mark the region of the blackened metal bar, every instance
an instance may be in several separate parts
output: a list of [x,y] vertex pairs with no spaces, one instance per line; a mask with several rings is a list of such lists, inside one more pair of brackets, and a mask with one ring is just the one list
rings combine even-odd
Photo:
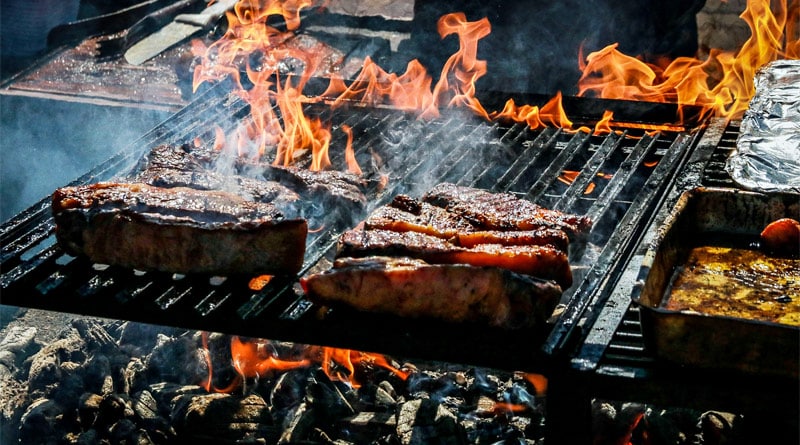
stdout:
[[568,143],[542,173],[531,187],[527,191],[526,196],[528,199],[535,202],[539,197],[557,178],[563,171],[568,162],[575,156],[577,152],[585,147],[589,140],[590,136],[582,131],[574,134]]
[[553,207],[554,210],[563,211],[568,211],[574,207],[576,201],[582,197],[589,184],[597,175],[600,169],[611,153],[617,149],[626,135],[617,135],[613,134],[606,135],[600,146],[585,164],[578,175]]
[[[520,181],[521,176],[535,163],[542,154],[554,148],[561,133],[561,129],[555,129],[548,127],[537,133],[533,141],[524,143],[526,148],[523,152],[505,174],[499,178],[494,191],[509,191],[512,185]],[[527,133],[527,131],[520,133],[520,135]]]
[[656,137],[652,137],[646,136],[640,139],[626,159],[614,173],[612,178],[602,191],[587,213],[587,215],[592,221],[599,222],[604,214],[615,200],[619,193],[628,183],[642,162],[645,156],[656,143]]
[[[581,295],[581,298],[570,298],[569,303],[550,335],[543,349],[550,355],[565,350],[568,341],[581,340],[586,336],[576,334],[575,330],[581,326],[592,327],[606,309],[610,294],[615,293],[613,283],[617,283],[622,272],[617,265],[625,260],[646,226],[641,220],[648,217],[661,203],[661,194],[668,188],[670,175],[682,165],[682,161],[692,140],[691,134],[680,134],[643,185],[623,216],[615,224],[615,228],[611,236],[607,239],[597,262],[593,264],[587,276],[570,295]],[[613,306],[622,306],[621,312],[611,307],[608,321],[603,317],[604,329],[597,328],[598,336],[597,342],[586,340],[582,342],[583,353],[580,359],[582,367],[588,366],[594,367],[604,351],[610,336],[614,331],[630,303],[630,294],[623,298],[618,295]],[[649,147],[653,143],[640,143],[632,153],[643,151],[640,147]],[[605,341],[600,340],[605,336]]]

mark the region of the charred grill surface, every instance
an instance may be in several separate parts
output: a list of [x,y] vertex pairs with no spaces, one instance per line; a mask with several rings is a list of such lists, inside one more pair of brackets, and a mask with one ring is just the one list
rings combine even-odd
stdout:
[[[596,294],[658,202],[656,198],[670,183],[672,175],[694,139],[692,134],[668,131],[650,135],[634,130],[606,135],[573,134],[553,128],[531,130],[524,126],[483,122],[456,112],[428,122],[392,110],[349,108],[332,113],[322,105],[308,105],[305,114],[332,121],[333,128],[345,123],[353,128],[355,156],[365,172],[354,185],[367,195],[366,211],[388,204],[395,195],[420,196],[442,181],[506,194],[549,208],[577,215],[589,215],[593,223],[585,239],[568,244],[574,284],[560,297],[564,312],[540,335],[512,335],[488,328],[478,331],[457,324],[335,311],[320,319],[318,305],[308,300],[298,284],[298,279],[331,268],[339,236],[366,215],[339,211],[332,223],[310,225],[302,267],[294,277],[276,276],[263,287],[251,288],[247,277],[220,279],[194,273],[183,277],[157,272],[136,273],[125,267],[97,268],[84,256],[72,257],[56,244],[49,199],[42,200],[0,227],[2,303],[243,335],[384,352],[423,358],[499,366],[508,369],[541,369],[575,332],[576,328],[591,322],[603,300]],[[162,144],[189,150],[202,168],[214,163],[215,124],[229,132],[248,116],[248,107],[240,99],[212,89],[121,153],[75,181],[74,185],[136,177],[146,166],[148,153]],[[346,136],[334,130],[330,156],[333,170],[346,171],[344,152],[333,149],[346,145]],[[289,185],[243,162],[233,164],[233,173],[249,179],[271,179]],[[675,116],[675,109],[647,103],[647,115],[665,108],[665,119]],[[579,173],[570,184],[558,179],[569,169]],[[315,217],[326,216],[326,208],[310,209]],[[469,251],[469,241],[462,238],[459,248]],[[198,165],[177,167],[191,172]],[[483,241],[495,233],[479,234]],[[303,190],[294,190],[304,199]],[[492,231],[482,228],[474,233]]]

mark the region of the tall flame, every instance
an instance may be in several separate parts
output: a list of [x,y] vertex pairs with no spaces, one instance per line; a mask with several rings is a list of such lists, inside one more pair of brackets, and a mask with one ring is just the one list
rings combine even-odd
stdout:
[[713,48],[705,61],[689,57],[679,57],[663,68],[623,54],[617,51],[617,44],[613,44],[589,55],[581,66],[583,73],[579,81],[579,97],[590,93],[603,98],[642,100],[656,102],[673,102],[682,107],[688,105],[701,107],[701,114],[733,118],[739,117],[747,107],[755,92],[753,80],[757,70],[769,62],[782,58],[800,58],[800,3],[796,0],[788,7],[786,0],[777,1],[775,10],[770,10],[770,0],[748,0],[746,10],[739,16],[750,26],[751,36],[736,53]]
[[[239,156],[262,158],[272,154],[275,164],[290,165],[295,162],[298,152],[311,151],[311,170],[319,170],[330,166],[328,151],[331,138],[329,127],[318,119],[310,119],[304,115],[303,105],[312,101],[302,94],[303,87],[322,59],[312,52],[278,45],[293,36],[292,31],[300,25],[300,10],[314,6],[311,0],[264,1],[240,1],[235,5],[233,13],[227,13],[228,29],[223,37],[208,47],[197,41],[193,42],[193,53],[201,58],[201,63],[196,66],[194,76],[195,91],[203,82],[231,79],[235,92],[250,105],[250,116],[246,123],[239,127],[235,138]],[[277,62],[291,57],[303,62],[305,69],[299,78],[290,75],[282,80],[276,68]],[[267,18],[278,14],[285,19],[287,31],[283,32],[267,24]],[[241,70],[243,64],[248,87],[244,86]],[[251,55],[261,56],[254,59]]]

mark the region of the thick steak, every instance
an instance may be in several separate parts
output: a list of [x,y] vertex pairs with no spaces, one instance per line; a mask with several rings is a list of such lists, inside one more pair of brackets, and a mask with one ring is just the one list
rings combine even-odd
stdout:
[[511,194],[505,193],[495,193],[480,189],[456,185],[451,183],[442,183],[430,190],[422,199],[426,202],[444,208],[465,218],[480,228],[488,230],[533,230],[543,228],[557,228],[565,231],[571,239],[585,238],[591,228],[591,221],[588,217],[569,214],[544,208],[526,200],[518,198]]
[[412,318],[429,318],[453,322],[474,322],[505,328],[517,328],[541,325],[551,314],[561,295],[561,287],[551,282],[524,276],[497,267],[474,267],[461,264],[449,265],[430,264],[425,261],[403,257],[374,256],[367,258],[338,258],[331,270],[304,278],[300,281],[310,299],[326,305],[342,304],[363,311],[392,314]]
[[220,275],[239,274],[296,274],[302,266],[308,225],[303,219],[288,219],[273,204],[250,202],[227,192],[197,190],[186,188],[160,188],[143,184],[99,183],[85,186],[60,188],[53,194],[52,205],[58,243],[71,255],[85,255],[94,262],[140,269],[185,273],[207,273]]
[[572,285],[572,275],[566,252],[549,245],[539,245],[505,246],[498,244],[479,244],[469,248],[454,245],[446,240],[422,233],[412,232],[397,232],[386,230],[372,230],[354,229],[344,233],[339,239],[339,257],[394,256],[406,256],[425,260],[430,263],[447,264],[469,264],[475,266],[493,266],[547,280],[554,280],[565,289]]

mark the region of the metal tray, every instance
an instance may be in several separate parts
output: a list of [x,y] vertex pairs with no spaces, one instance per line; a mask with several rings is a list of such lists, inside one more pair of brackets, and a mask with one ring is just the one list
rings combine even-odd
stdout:
[[[697,246],[724,240],[741,245],[755,243],[762,229],[770,222],[783,217],[800,218],[800,194],[768,194],[732,189],[698,187],[682,193],[675,206],[667,206],[661,210],[663,223],[652,227],[646,252],[632,296],[633,302],[641,307],[641,321],[646,347],[651,349],[656,359],[673,364],[709,369],[718,369],[751,374],[797,378],[800,361],[800,327],[779,323],[728,316],[702,314],[698,312],[671,310],[665,307],[676,271],[685,264],[690,250]],[[800,295],[787,295],[796,300]]]

